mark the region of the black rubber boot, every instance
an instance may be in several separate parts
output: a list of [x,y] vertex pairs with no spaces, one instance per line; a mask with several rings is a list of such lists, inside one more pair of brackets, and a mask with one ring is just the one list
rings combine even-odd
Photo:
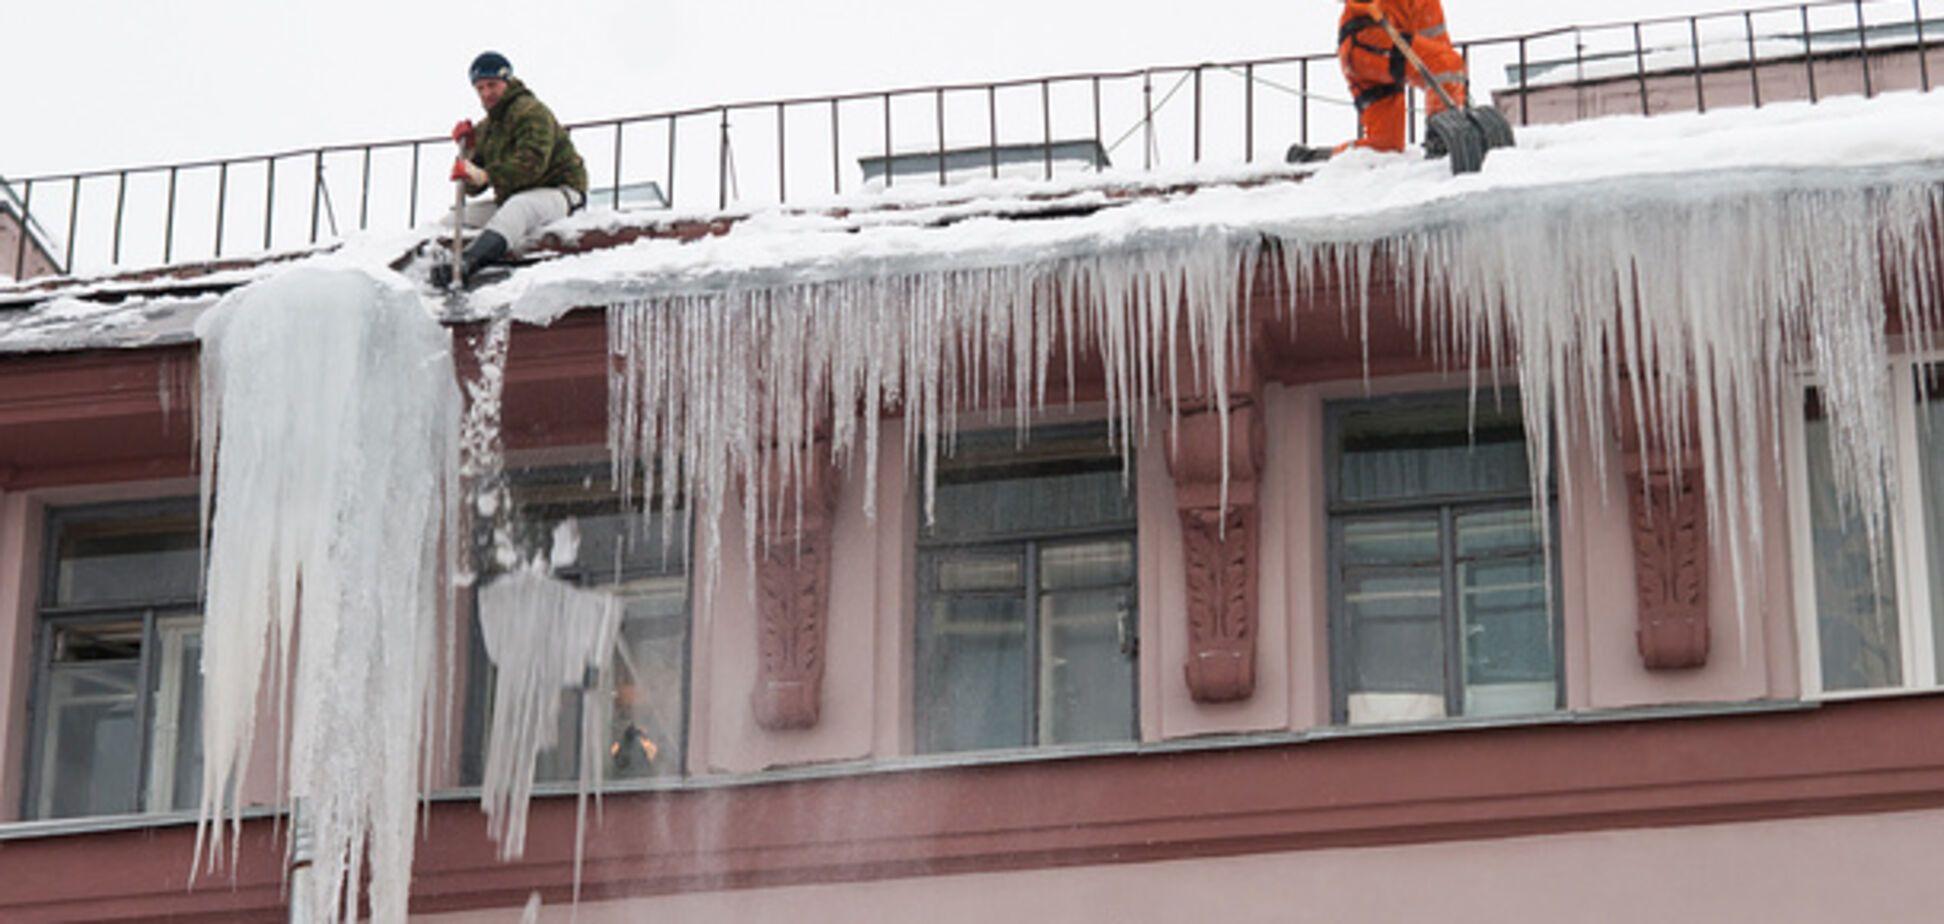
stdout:
[[[461,260],[463,278],[471,278],[478,268],[497,262],[504,256],[508,248],[508,242],[501,234],[492,230],[485,230],[464,250]],[[448,264],[439,264],[431,268],[430,281],[437,288],[449,288],[453,283],[452,267]]]

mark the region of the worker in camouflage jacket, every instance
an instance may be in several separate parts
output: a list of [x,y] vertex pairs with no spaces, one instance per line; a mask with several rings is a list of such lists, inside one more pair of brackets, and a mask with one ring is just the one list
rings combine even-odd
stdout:
[[[461,254],[463,277],[531,243],[541,228],[584,206],[588,180],[583,162],[552,112],[514,74],[505,56],[489,51],[475,58],[468,73],[487,116],[477,124],[463,119],[453,129],[453,139],[471,154],[460,156],[453,165],[452,180],[464,182],[470,196],[492,190],[492,200],[467,203],[460,217],[465,228],[483,229]],[[435,286],[451,284],[451,266],[436,266],[431,276]]]

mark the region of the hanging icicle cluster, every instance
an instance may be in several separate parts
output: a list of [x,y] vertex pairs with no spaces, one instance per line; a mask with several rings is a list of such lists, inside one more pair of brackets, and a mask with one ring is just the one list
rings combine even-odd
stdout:
[[863,452],[867,512],[874,494],[880,413],[903,415],[907,463],[936,459],[966,409],[1006,407],[1022,432],[1050,400],[1065,400],[1081,363],[1104,363],[1107,412],[1123,452],[1146,431],[1154,408],[1175,408],[1185,395],[1222,394],[1247,339],[1242,306],[1267,260],[1286,312],[1351,312],[1367,330],[1373,280],[1395,278],[1422,346],[1453,369],[1517,371],[1535,472],[1566,467],[1557,440],[1604,440],[1616,402],[1628,395],[1643,409],[1640,426],[1699,456],[1718,537],[1726,536],[1739,578],[1744,558],[1739,529],[1761,515],[1763,464],[1780,460],[1780,423],[1798,374],[1820,381],[1842,456],[1836,464],[1844,495],[1878,523],[1889,451],[1886,304],[1894,291],[1904,332],[1923,342],[1937,306],[1938,215],[1944,214],[1944,167],[1744,171],[1619,179],[1450,198],[1410,213],[1269,222],[1244,228],[1192,229],[1124,250],[950,269],[896,270],[829,281],[644,297],[610,305],[610,441],[618,484],[641,464],[701,522],[704,569],[718,557],[717,515],[738,498],[748,522],[789,513],[748,487],[779,471],[790,484],[815,428],[827,426],[839,462]]

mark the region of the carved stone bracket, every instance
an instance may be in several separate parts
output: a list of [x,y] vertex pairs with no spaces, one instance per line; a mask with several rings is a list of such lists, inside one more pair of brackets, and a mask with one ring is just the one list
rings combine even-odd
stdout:
[[1615,423],[1622,450],[1630,508],[1638,609],[1637,644],[1645,667],[1650,670],[1694,669],[1706,665],[1710,646],[1708,602],[1708,536],[1707,508],[1696,454],[1691,451],[1678,465],[1666,439],[1650,421],[1643,438],[1634,401],[1625,397]]
[[[1256,486],[1264,464],[1265,437],[1262,416],[1251,394],[1232,395],[1228,408],[1212,407],[1184,412],[1179,419],[1172,470],[1177,489],[1177,504],[1183,530],[1189,638],[1185,677],[1192,696],[1199,703],[1241,702],[1252,696],[1255,684],[1255,652],[1258,624],[1259,517]],[[1225,415],[1228,425],[1226,454],[1221,430]],[[1226,506],[1223,495],[1223,473],[1227,474]]]
[[774,522],[766,525],[759,540],[757,562],[759,671],[752,697],[753,710],[759,726],[772,730],[804,729],[816,725],[820,717],[831,577],[834,513],[840,478],[831,460],[827,441],[813,442],[805,457],[799,515],[796,486],[771,486],[770,508]]

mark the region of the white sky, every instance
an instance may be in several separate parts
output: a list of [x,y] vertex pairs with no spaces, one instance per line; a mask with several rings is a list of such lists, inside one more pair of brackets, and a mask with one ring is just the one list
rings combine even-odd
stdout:
[[[1320,52],[1332,47],[1338,6],[1326,0],[997,0],[947,4],[932,0],[689,0],[413,3],[360,0],[302,4],[246,0],[29,0],[8,5],[0,64],[0,177],[149,164],[444,133],[456,118],[478,114],[464,68],[481,49],[497,49],[565,121],[650,113],[683,106],[857,90]],[[1755,0],[1634,0],[1628,4],[1567,0],[1542,5],[1504,0],[1446,0],[1447,15],[1459,39],[1519,34],[1563,25],[1744,7]],[[1317,90],[1341,93],[1334,76]]]

